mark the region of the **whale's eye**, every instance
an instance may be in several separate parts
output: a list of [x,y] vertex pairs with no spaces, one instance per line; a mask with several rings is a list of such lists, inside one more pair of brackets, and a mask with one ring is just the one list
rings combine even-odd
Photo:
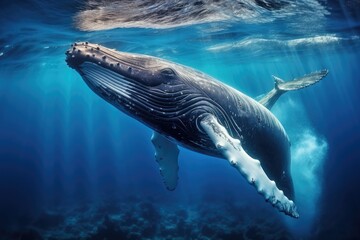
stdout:
[[170,68],[165,68],[161,70],[161,74],[165,76],[172,77],[176,76],[176,73]]

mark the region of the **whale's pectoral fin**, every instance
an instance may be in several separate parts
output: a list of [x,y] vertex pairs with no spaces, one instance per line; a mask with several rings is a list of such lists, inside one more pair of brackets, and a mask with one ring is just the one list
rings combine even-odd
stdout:
[[173,190],[176,188],[178,176],[178,158],[179,150],[176,144],[175,144],[162,135],[154,131],[151,140],[155,148],[155,158],[159,165],[160,171],[167,189],[169,190]]
[[227,131],[217,120],[213,115],[209,114],[202,119],[200,124],[202,128],[210,138],[217,148],[230,163],[234,167],[245,177],[248,182],[256,188],[259,193],[265,197],[266,201],[270,202],[275,207],[286,214],[295,218],[299,218],[294,202],[288,199],[281,190],[278,189],[274,181],[272,181],[268,178],[261,165],[259,160],[254,159],[245,152],[241,145],[241,142],[237,139],[232,138]]
[[328,74],[328,70],[324,70],[318,71],[311,73],[299,78],[296,78],[291,81],[286,82],[283,80],[275,76],[273,76],[275,84],[275,88],[273,89],[260,99],[259,102],[270,110],[272,107],[276,102],[282,94],[288,91],[298,90],[312,85],[318,82],[322,79]]

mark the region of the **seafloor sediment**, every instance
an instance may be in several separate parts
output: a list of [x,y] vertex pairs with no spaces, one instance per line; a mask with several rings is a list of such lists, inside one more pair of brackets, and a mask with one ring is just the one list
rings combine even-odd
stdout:
[[234,204],[222,203],[187,205],[177,205],[173,203],[162,204],[136,199],[124,202],[116,201],[109,201],[96,204],[92,203],[74,207],[66,206],[44,211],[30,225],[4,234],[4,239],[38,240],[43,239],[58,240],[82,239],[86,240],[157,239],[240,239],[290,239],[294,238],[286,229],[280,218],[276,219],[272,217],[266,218],[266,210],[261,210],[260,214],[256,208]]

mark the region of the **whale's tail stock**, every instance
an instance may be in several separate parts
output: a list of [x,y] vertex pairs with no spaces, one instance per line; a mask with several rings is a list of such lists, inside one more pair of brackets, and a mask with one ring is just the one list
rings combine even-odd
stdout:
[[273,76],[275,84],[275,87],[263,97],[259,100],[260,103],[269,109],[273,108],[272,107],[279,98],[280,96],[286,92],[296,90],[302,89],[312,85],[318,82],[322,79],[328,74],[328,70],[324,69],[319,71],[313,72],[302,77],[293,79],[292,81],[285,81],[280,78]]

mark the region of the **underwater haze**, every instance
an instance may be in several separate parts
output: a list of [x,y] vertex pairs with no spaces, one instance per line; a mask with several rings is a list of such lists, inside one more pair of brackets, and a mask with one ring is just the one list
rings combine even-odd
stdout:
[[[360,93],[360,0],[242,0],[146,1],[82,0],[72,1],[6,0],[1,2],[0,15],[0,239],[197,239],[360,239],[360,173]],[[288,81],[318,70],[329,69],[328,76],[314,86],[282,96],[272,110],[283,125],[290,139],[292,160],[291,168],[300,219],[293,219],[279,212],[263,199],[227,161],[194,152],[180,147],[178,187],[173,191],[168,191],[164,185],[154,155],[154,148],[151,142],[152,130],[121,112],[99,97],[87,87],[80,75],[66,64],[64,54],[71,44],[80,41],[88,41],[121,51],[145,54],[165,59],[197,69],[254,98],[266,93],[274,87],[273,75]]]

